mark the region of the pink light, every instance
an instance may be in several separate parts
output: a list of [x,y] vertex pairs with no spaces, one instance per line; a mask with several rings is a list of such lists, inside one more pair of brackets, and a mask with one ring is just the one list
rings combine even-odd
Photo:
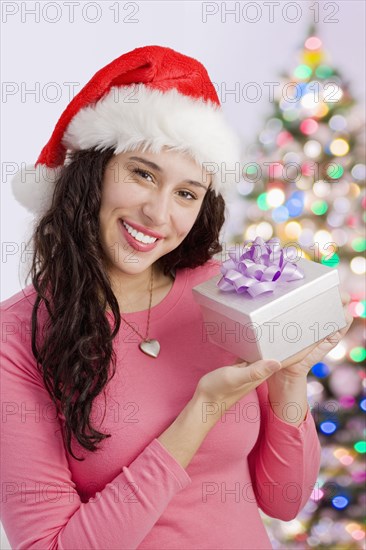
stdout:
[[301,167],[302,175],[306,176],[310,176],[314,174],[314,163],[304,162]]
[[358,310],[359,302],[357,301],[353,301],[349,303],[348,308],[353,317],[360,317],[360,316],[357,311]]
[[356,540],[363,540],[361,539],[365,538],[365,533],[361,530],[354,530],[353,532],[352,530],[351,536]]
[[268,175],[270,179],[271,180],[279,177],[280,178],[282,177],[283,173],[283,166],[282,164],[278,162],[279,163],[274,163],[269,165],[268,168]]
[[305,43],[305,47],[310,50],[316,50],[321,48],[322,44],[321,40],[317,37],[316,36],[312,36],[307,39]]
[[283,131],[278,134],[276,142],[279,147],[280,145],[280,147],[293,140],[293,135],[286,131]]
[[318,488],[314,488],[312,492],[310,498],[314,501],[318,501],[322,499],[324,495],[324,491]]
[[346,455],[340,458],[339,457],[339,461],[344,465],[347,466],[353,463],[354,461],[353,457],[350,456],[350,455]]
[[366,477],[366,472],[362,470],[360,470],[353,472],[351,475],[352,479],[357,483],[362,483],[365,481]]
[[339,400],[342,407],[346,409],[352,408],[354,406],[355,402],[355,398],[352,396],[341,396]]
[[347,225],[350,227],[356,227],[357,225],[357,218],[358,217],[350,215],[346,221],[347,221]]
[[306,135],[310,135],[316,132],[318,128],[318,124],[314,119],[310,118],[303,120],[300,125],[300,129],[302,133]]

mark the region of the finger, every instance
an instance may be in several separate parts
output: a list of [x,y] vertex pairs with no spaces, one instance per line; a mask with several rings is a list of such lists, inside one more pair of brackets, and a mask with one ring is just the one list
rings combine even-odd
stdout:
[[246,362],[237,365],[233,365],[234,369],[230,373],[230,383],[239,390],[244,385],[251,383],[255,387],[278,370],[280,370],[281,366],[280,362],[269,360],[262,360],[248,365]]
[[342,338],[347,333],[351,326],[354,320],[354,319],[351,313],[347,311],[345,314],[346,323],[347,323],[345,327],[344,327],[340,330],[340,334]]
[[351,313],[347,310],[346,309],[345,314],[346,326],[341,329],[338,331],[342,336],[347,333],[354,320],[354,319]]
[[254,383],[259,382],[259,383],[269,377],[274,373],[281,369],[281,364],[277,361],[260,361],[252,364],[244,370],[248,377],[248,381]]
[[233,364],[235,365],[240,364],[242,366],[246,366],[248,363],[244,360],[241,358],[237,358],[235,362]]
[[346,324],[347,322],[346,326],[339,330],[327,336],[323,341],[332,343],[333,347],[338,344],[341,339],[346,335],[350,328],[354,320],[354,319],[350,312],[346,311],[345,314]]
[[341,298],[343,305],[348,305],[351,299],[351,297],[349,293],[345,291],[341,291],[340,294],[341,294]]

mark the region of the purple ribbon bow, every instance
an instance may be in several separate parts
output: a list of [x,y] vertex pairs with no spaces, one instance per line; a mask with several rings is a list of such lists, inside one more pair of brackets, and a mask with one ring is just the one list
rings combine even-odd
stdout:
[[[249,249],[241,254],[238,250],[229,251],[229,259],[223,262],[221,268],[222,278],[217,282],[217,286],[223,291],[235,291],[239,294],[246,292],[252,297],[256,297],[266,292],[273,292],[280,281],[286,283],[304,278],[304,274],[294,263],[284,260],[284,252],[280,245],[280,240],[275,238],[265,241],[260,237],[256,237]],[[244,247],[248,243],[253,241],[248,240],[244,242]]]

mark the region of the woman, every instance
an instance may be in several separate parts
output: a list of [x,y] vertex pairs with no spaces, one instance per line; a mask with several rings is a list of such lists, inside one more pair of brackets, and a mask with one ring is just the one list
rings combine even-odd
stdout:
[[[271,545],[258,510],[287,521],[295,517],[308,500],[317,478],[321,450],[306,397],[306,376],[312,366],[334,347],[349,329],[351,318],[346,328],[283,363],[262,360],[250,365],[204,339],[202,315],[192,296],[191,288],[220,272],[220,263],[212,257],[222,250],[218,236],[224,221],[225,205],[223,197],[230,184],[228,173],[239,158],[238,140],[224,120],[217,95],[204,67],[197,61],[168,48],[148,45],[123,55],[99,71],[67,107],[36,164],[48,173],[42,188],[14,182],[15,196],[40,216],[35,227],[31,285],[2,303],[3,346],[1,368],[3,409],[2,440],[2,521],[12,548],[241,549],[269,549]],[[295,419],[286,413],[294,401],[300,413]]]

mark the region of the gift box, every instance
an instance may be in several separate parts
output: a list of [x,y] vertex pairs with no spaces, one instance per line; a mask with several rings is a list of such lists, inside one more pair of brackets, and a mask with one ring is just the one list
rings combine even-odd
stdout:
[[281,248],[279,239],[274,238],[266,241],[259,237],[253,241],[245,241],[243,250],[237,247],[229,253],[229,259],[221,263],[221,273],[198,285],[192,289],[194,299],[200,305],[203,316],[202,337],[204,341],[209,340],[246,361],[252,362],[262,359],[273,359],[283,361],[347,325],[339,289],[339,277],[337,269],[300,257],[294,257],[294,248],[291,255]]

